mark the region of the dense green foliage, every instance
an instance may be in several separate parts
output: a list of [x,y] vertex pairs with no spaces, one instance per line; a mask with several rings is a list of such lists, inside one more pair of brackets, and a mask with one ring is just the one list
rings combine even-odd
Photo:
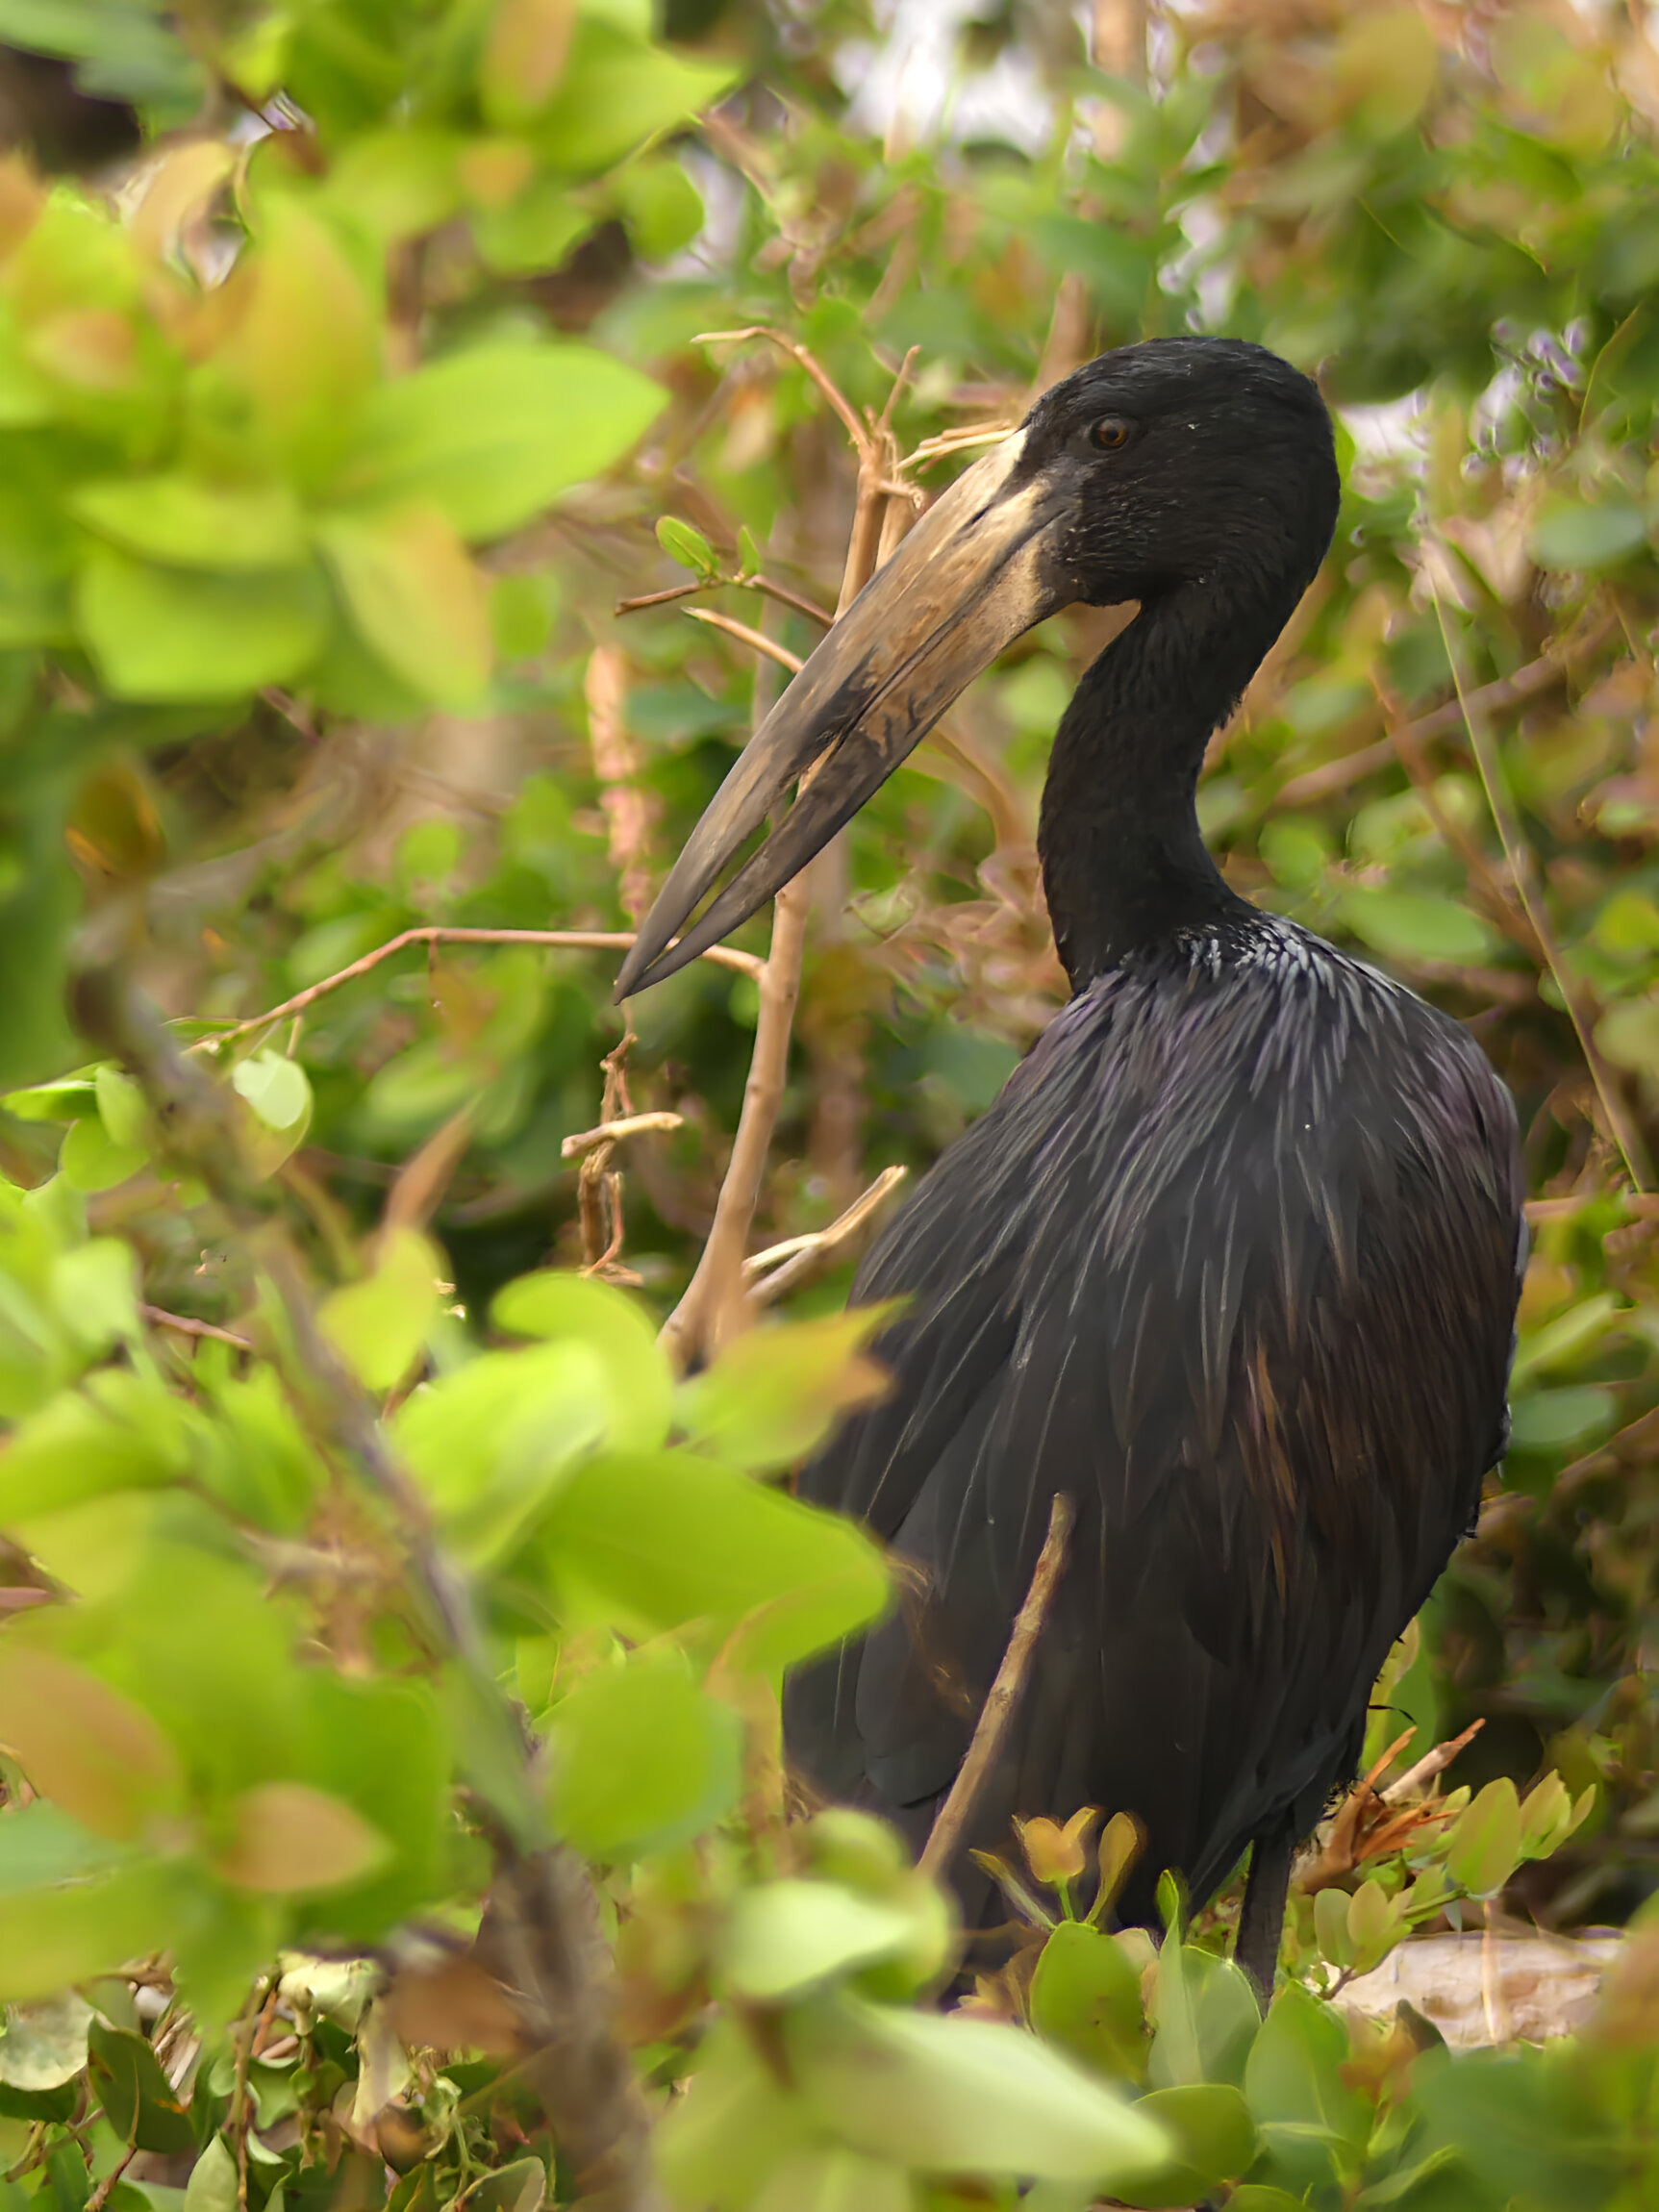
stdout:
[[[1094,68],[1061,11],[1015,8],[963,32],[960,66],[1026,88],[1022,144],[860,116],[883,55],[863,11],[616,0],[0,1],[0,41],[71,62],[84,89],[136,108],[149,141],[129,172],[51,177],[21,152],[0,166],[0,2212],[263,2212],[650,2203],[631,2145],[659,2109],[663,2185],[688,2212],[1023,2203],[1454,2208],[1650,2203],[1659,2047],[1651,1971],[1659,1403],[1659,757],[1656,753],[1659,53],[1624,19],[1559,10],[1229,0],[1157,17],[1097,4]],[[1101,1929],[1126,1827],[1031,1823],[1004,1882],[1034,1934],[1013,1972],[941,2012],[957,1951],[945,1902],[877,1824],[846,1813],[792,1822],[776,1740],[780,1674],[894,1601],[874,1549],[775,1481],[871,1389],[841,1242],[788,1277],[782,1312],[683,1381],[653,1334],[708,1228],[749,1069],[765,920],[621,1016],[607,1004],[616,947],[444,935],[618,937],[780,680],[763,649],[804,657],[838,597],[855,490],[837,394],[882,422],[886,542],[981,432],[1100,345],[1194,325],[1260,338],[1320,375],[1341,415],[1347,494],[1333,557],[1208,764],[1204,822],[1238,887],[1371,955],[1471,1022],[1518,1096],[1536,1200],[1507,1477],[1388,1674],[1369,1747],[1381,1778],[1477,1721],[1449,1795],[1350,1800],[1296,1896],[1268,2020],[1223,1954],[1234,1900],[1152,1940]],[[1031,844],[1048,735],[1102,618],[1073,612],[1021,641],[819,863],[800,1014],[753,1244],[822,1230],[883,1168],[919,1169],[982,1106],[1060,1000]],[[1348,2023],[1342,1993],[1410,1933],[1503,1913],[1638,1923],[1622,1977],[1582,2039],[1454,2059],[1424,2022]],[[561,1141],[636,1112],[658,1124],[566,1162]]]

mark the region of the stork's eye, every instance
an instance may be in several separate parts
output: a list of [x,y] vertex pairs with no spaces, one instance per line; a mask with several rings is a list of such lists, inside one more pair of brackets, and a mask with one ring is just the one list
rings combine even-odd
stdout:
[[1136,426],[1132,420],[1119,415],[1107,415],[1094,422],[1090,433],[1091,441],[1101,450],[1115,451],[1120,449],[1129,442],[1134,434]]

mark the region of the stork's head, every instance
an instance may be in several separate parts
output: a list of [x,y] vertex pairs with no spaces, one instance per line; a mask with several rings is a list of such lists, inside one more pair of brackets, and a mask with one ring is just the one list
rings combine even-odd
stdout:
[[[1179,590],[1210,590],[1228,602],[1265,597],[1287,610],[1315,573],[1334,528],[1339,490],[1329,417],[1313,383],[1264,348],[1242,341],[1190,337],[1146,341],[1098,357],[1042,396],[1019,430],[968,468],[923,516],[830,633],[788,689],[704,814],[645,921],[617,981],[618,997],[666,977],[737,926],[796,874],[902,761],[971,681],[1021,634],[1068,604],[1145,602]],[[676,944],[669,942],[795,780],[817,766],[810,787]]]

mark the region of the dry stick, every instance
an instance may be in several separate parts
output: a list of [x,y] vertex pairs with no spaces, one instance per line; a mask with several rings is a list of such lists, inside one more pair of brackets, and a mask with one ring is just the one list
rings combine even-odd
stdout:
[[138,1314],[149,1325],[189,1337],[224,1343],[239,1350],[250,1351],[254,1348],[251,1340],[214,1324],[140,1302],[138,1307]]
[[128,2168],[138,2153],[138,2145],[128,2148],[117,2163],[98,2184],[87,2201],[85,2212],[104,2212],[115,2186],[120,2182]]
[[[744,1262],[743,1276],[752,1305],[761,1306],[774,1302],[815,1272],[824,1256],[837,1248],[860,1228],[908,1172],[903,1165],[888,1167],[871,1186],[824,1230],[791,1240]],[[770,1272],[764,1271],[767,1265],[775,1262]]]
[[1431,577],[1431,591],[1460,707],[1488,801],[1522,908],[1573,1025],[1609,1128],[1633,1185],[1641,1192],[1653,1188],[1653,1170],[1645,1143],[1613,1070],[1594,1040],[1592,1010],[1581,985],[1560,954],[1547,915],[1536,862],[1509,795],[1501,763],[1477,696],[1466,691],[1460,645]]
[[576,1159],[601,1146],[637,1135],[655,1132],[670,1132],[684,1125],[684,1116],[672,1111],[647,1111],[608,1121],[587,1131],[566,1137],[562,1141],[561,1157],[566,1160]]
[[1499,880],[1476,839],[1441,805],[1433,777],[1416,733],[1393,691],[1373,672],[1371,683],[1389,733],[1389,741],[1440,838],[1462,861],[1467,876],[1481,887],[1503,931],[1535,962],[1546,958],[1514,887]]
[[717,612],[705,609],[686,609],[687,617],[718,630],[773,661],[792,674],[798,674],[804,666],[803,659],[752,627]]
[[1458,1736],[1432,1748],[1395,1781],[1380,1792],[1381,1802],[1390,1805],[1400,1803],[1447,1768],[1459,1753],[1485,1725],[1484,1719],[1477,1719]]
[[585,682],[591,757],[609,834],[609,858],[617,874],[620,903],[631,921],[638,924],[650,903],[650,805],[641,782],[641,758],[626,728],[626,655],[616,643],[599,643],[591,652]]
[[[742,1268],[784,1086],[791,1034],[800,980],[811,892],[804,873],[781,889],[774,903],[771,945],[760,977],[760,1000],[751,1063],[729,1164],[718,1194],[714,1221],[691,1283],[662,1331],[662,1341],[682,1370],[744,1317]],[[837,614],[844,613],[873,571],[889,471],[891,433],[867,430],[806,349],[771,331],[759,328],[733,336],[766,336],[794,357],[826,393],[853,440],[859,464],[855,510]]]
[[1042,1630],[1062,1573],[1072,1519],[1071,1500],[1064,1494],[1054,1495],[1048,1527],[1024,1604],[1016,1619],[1007,1650],[986,1699],[966,1756],[931,1831],[918,1862],[922,1873],[943,1873],[955,1855],[979,1795],[1002,1748],[1023,1688],[1036,1641]]
[[[1273,795],[1274,806],[1316,804],[1390,764],[1397,747],[1394,734],[1289,780]],[[1470,693],[1467,707],[1492,714],[1523,702],[1564,680],[1567,672],[1562,658],[1546,654],[1514,673]],[[1404,726],[1408,740],[1418,745],[1456,732],[1468,722],[1464,700],[1457,697]]]
[[[531,945],[558,949],[629,949],[636,942],[635,931],[554,931],[438,925],[419,925],[406,930],[348,965],[263,1014],[231,1024],[188,1047],[192,1052],[211,1050],[307,1009],[314,1003],[371,970],[387,959],[413,944],[465,943]],[[758,980],[766,964],[757,956],[721,945],[710,947],[698,956]]]
[[725,588],[745,589],[764,595],[827,627],[834,621],[833,614],[761,574],[731,577],[714,576],[616,602],[614,614],[618,616],[677,601],[705,591]]

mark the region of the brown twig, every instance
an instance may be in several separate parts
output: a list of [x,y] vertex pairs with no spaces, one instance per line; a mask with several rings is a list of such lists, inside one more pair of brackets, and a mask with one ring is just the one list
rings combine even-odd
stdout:
[[189,1317],[176,1315],[164,1309],[141,1302],[138,1306],[139,1317],[151,1326],[194,1338],[221,1342],[242,1351],[252,1351],[254,1347],[251,1340],[214,1324]]
[[1468,878],[1484,892],[1488,907],[1502,929],[1535,963],[1543,964],[1546,958],[1514,885],[1500,880],[1477,840],[1441,804],[1435,786],[1436,780],[1425,760],[1415,727],[1406,716],[1397,696],[1374,669],[1370,679],[1394,749],[1436,832],[1462,862]]
[[1382,1802],[1389,1805],[1401,1803],[1446,1769],[1461,1751],[1484,1726],[1484,1719],[1477,1719],[1458,1736],[1433,1747],[1402,1774],[1380,1793]]
[[845,427],[856,450],[862,453],[867,441],[867,435],[855,411],[809,349],[784,333],[767,326],[752,325],[738,330],[698,334],[690,341],[694,344],[745,341],[757,338],[765,339],[792,357],[818,387]]
[[709,590],[727,588],[742,589],[760,593],[827,627],[833,622],[834,615],[765,575],[709,576],[643,595],[618,600],[613,611],[618,616],[671,603]]
[[[811,890],[803,874],[782,889],[774,901],[771,945],[762,973],[754,1046],[731,1157],[716,1201],[715,1219],[691,1283],[661,1333],[664,1343],[682,1369],[746,1320],[749,1311],[742,1281],[742,1267],[784,1088],[790,1043],[802,966]],[[806,349],[769,330],[758,328],[732,336],[767,336],[797,359],[824,390],[852,439],[858,464],[855,508],[837,612],[843,615],[873,571],[892,461],[892,434],[882,423],[867,428]]]
[[628,1116],[562,1139],[561,1157],[566,1160],[577,1159],[597,1148],[640,1134],[673,1131],[684,1125],[684,1117],[672,1111],[652,1111]]
[[1578,1043],[1611,1133],[1632,1183],[1640,1192],[1653,1189],[1653,1170],[1645,1141],[1615,1072],[1602,1054],[1594,1037],[1595,1010],[1577,975],[1561,955],[1547,913],[1539,867],[1510,796],[1502,764],[1477,693],[1470,692],[1465,682],[1460,645],[1440,594],[1431,582],[1434,603],[1464,721],[1494,820],[1521,906],[1577,1035]]
[[[1334,794],[1390,764],[1396,752],[1399,738],[1395,734],[1290,779],[1273,793],[1274,806],[1310,805]],[[1567,669],[1560,655],[1545,655],[1510,675],[1470,693],[1467,707],[1490,715],[1529,699],[1566,678]],[[1465,703],[1456,698],[1403,726],[1408,741],[1420,746],[1438,738],[1458,734],[1466,725]]]
[[127,2148],[118,2162],[101,2180],[87,2200],[84,2212],[104,2212],[113,2193],[138,2153],[138,2147],[134,2145]]
[[585,680],[591,749],[603,812],[609,830],[609,857],[617,876],[619,899],[624,911],[637,925],[650,904],[650,801],[640,781],[641,757],[626,727],[627,660],[619,644],[600,643],[591,655]]
[[756,629],[716,611],[705,609],[686,609],[687,617],[716,629],[771,660],[792,674],[798,673],[805,664],[800,657]]
[[907,1175],[904,1166],[890,1166],[847,1209],[824,1229],[789,1239],[744,1261],[742,1272],[752,1304],[759,1306],[774,1303],[816,1270],[824,1259],[856,1232]]
[[[188,1047],[192,1052],[214,1049],[307,1009],[315,1002],[378,967],[382,962],[414,944],[465,943],[487,944],[520,944],[549,948],[589,950],[631,948],[637,939],[634,931],[527,930],[419,925],[404,931],[345,967],[264,1013],[233,1023]],[[719,944],[698,956],[758,980],[765,964],[759,957]]]
[[1002,1748],[1028,1673],[1032,1652],[1048,1612],[1063,1571],[1072,1520],[1071,1500],[1064,1494],[1054,1495],[1047,1530],[1025,1600],[1016,1620],[1006,1652],[983,1706],[966,1756],[935,1822],[918,1862],[922,1872],[936,1875],[944,1872],[955,1855],[980,1792]]

